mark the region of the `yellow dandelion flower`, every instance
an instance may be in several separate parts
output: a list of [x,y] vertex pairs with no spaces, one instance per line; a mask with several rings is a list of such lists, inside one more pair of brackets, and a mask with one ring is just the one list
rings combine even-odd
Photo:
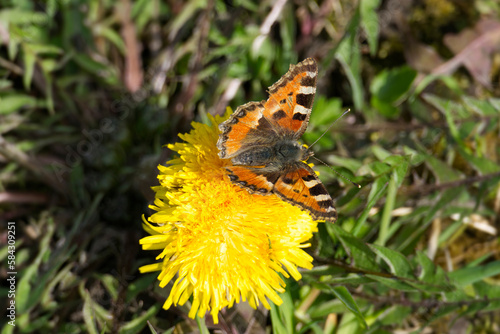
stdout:
[[192,297],[192,304],[189,315],[193,319],[196,315],[203,317],[209,310],[216,324],[219,310],[244,300],[255,308],[261,303],[269,309],[268,299],[277,305],[283,303],[278,293],[284,292],[285,283],[282,278],[291,276],[298,281],[301,277],[298,267],[312,269],[312,258],[302,249],[311,246],[307,242],[317,230],[317,225],[307,213],[273,196],[253,195],[230,182],[223,167],[231,162],[219,159],[216,145],[219,134],[218,125],[229,117],[229,113],[222,117],[211,117],[211,126],[194,122],[190,133],[178,136],[185,142],[168,145],[168,148],[178,153],[178,157],[168,162],[168,166],[159,166],[159,186],[152,188],[156,193],[154,205],[150,207],[157,212],[144,221],[144,228],[151,235],[139,240],[144,250],[162,250],[157,257],[161,262],[140,267],[141,272],[161,271],[158,277],[162,288],[175,279],[169,296],[164,305],[165,310],[172,305],[182,305]]

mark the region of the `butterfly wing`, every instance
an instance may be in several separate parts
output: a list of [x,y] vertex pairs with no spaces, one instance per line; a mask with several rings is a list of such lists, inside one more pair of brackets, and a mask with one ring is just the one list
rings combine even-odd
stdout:
[[269,88],[270,96],[267,101],[255,102],[250,102],[237,108],[230,118],[219,126],[221,133],[217,144],[220,158],[225,159],[234,157],[257,146],[271,146],[282,137],[291,138],[297,140],[302,136],[307,127],[316,90],[316,83],[318,71],[316,62],[311,57],[295,65],[290,65],[289,71],[277,82]]
[[277,134],[267,119],[263,116],[264,110],[264,106],[262,102],[250,102],[237,108],[235,112],[224,122],[219,125],[220,135],[217,144],[219,151],[219,157],[223,159],[228,159],[257,146],[271,146],[276,140]]
[[236,184],[245,189],[251,193],[257,193],[263,195],[267,195],[271,194],[274,187],[274,184],[278,178],[279,178],[280,174],[276,172],[268,172],[263,168],[256,168],[240,166],[230,166],[225,168],[228,172],[228,176],[231,181]]
[[[306,164],[300,161],[308,157],[296,155],[290,162],[277,159],[273,155],[276,149],[281,149],[288,145],[283,145],[289,140],[293,141],[300,138],[307,127],[316,90],[316,84],[318,71],[315,59],[309,58],[296,65],[291,65],[289,71],[276,83],[269,88],[270,95],[267,101],[257,102],[250,102],[237,108],[230,118],[219,126],[221,133],[217,143],[220,159],[231,159],[234,165],[226,167],[230,180],[252,193],[257,193],[266,195],[272,192],[287,202],[309,212],[315,220],[326,220],[334,223],[338,217],[331,198],[326,189],[312,169]],[[252,166],[245,164],[246,161],[252,161]]]
[[277,82],[269,88],[270,97],[264,104],[263,116],[269,120],[279,135],[289,137],[295,139],[299,139],[305,131],[307,127],[315,95],[318,70],[317,65],[314,59],[309,58],[295,65],[290,65],[289,71]]
[[299,162],[289,171],[281,175],[277,180],[272,191],[283,200],[293,205],[298,206],[304,210],[308,211],[315,220],[324,220],[334,223],[337,219],[337,213],[332,199],[314,171],[305,163]]

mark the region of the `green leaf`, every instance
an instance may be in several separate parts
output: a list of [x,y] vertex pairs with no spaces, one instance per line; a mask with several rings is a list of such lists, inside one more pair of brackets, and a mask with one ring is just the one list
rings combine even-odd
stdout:
[[425,94],[424,92],[421,96],[425,102],[433,106],[444,114],[445,114],[447,110],[453,111],[454,115],[459,119],[469,118],[470,114],[462,104],[452,101],[448,99],[439,97],[431,94]]
[[391,152],[383,148],[379,145],[375,145],[377,144],[373,145],[370,148],[372,152],[378,160],[383,161],[391,156],[392,154]]
[[358,12],[351,18],[346,34],[338,45],[335,56],[340,63],[352,88],[352,94],[355,110],[362,110],[364,102],[364,93],[361,75],[361,59],[360,46],[357,37],[357,33],[359,25],[360,16]]
[[459,187],[446,189],[446,190],[438,194],[437,202],[435,198],[433,199],[434,205],[425,211],[425,216],[421,220],[418,225],[413,228],[408,230],[402,237],[401,241],[397,247],[397,250],[404,253],[406,248],[411,246],[425,231],[436,215],[440,210],[447,206],[453,201],[464,191],[464,186]]
[[354,313],[350,312],[343,315],[340,322],[337,327],[339,328],[334,332],[337,334],[361,334],[366,333],[366,328],[363,328],[361,324],[357,319]]
[[371,271],[379,272],[379,267],[376,262],[375,257],[373,253],[367,245],[347,232],[337,225],[328,225],[334,232],[336,236],[341,242],[343,246],[353,261],[352,265],[359,268]]
[[438,272],[436,267],[434,263],[427,257],[427,255],[420,251],[417,251],[417,261],[419,265],[420,272],[419,279],[424,282],[438,285],[442,283],[446,278],[443,271]]
[[156,314],[161,308],[160,304],[156,304],[151,306],[148,310],[136,318],[120,326],[118,333],[123,334],[128,334],[139,333],[142,329],[146,327],[148,320]]
[[11,87],[12,89],[12,82],[11,80],[3,79],[0,78],[0,89],[1,91],[10,89]]
[[117,47],[123,55],[126,54],[126,48],[125,43],[121,36],[114,30],[111,29],[107,27],[103,27],[99,30],[101,35],[107,39]]
[[110,295],[113,300],[115,300],[118,296],[118,290],[120,286],[120,285],[116,277],[114,277],[108,274],[104,274],[106,275],[96,275],[97,277],[102,283],[106,289],[106,290]]
[[394,168],[387,189],[387,196],[386,200],[380,221],[380,231],[376,243],[384,246],[386,242],[390,237],[391,233],[390,230],[390,226],[392,219],[392,213],[396,205],[397,189],[401,186],[407,171],[409,165],[408,161],[410,157],[394,156],[389,156],[383,161]]
[[329,290],[351,311],[354,314],[361,324],[363,328],[367,328],[367,324],[364,318],[355,301],[350,293],[345,287],[341,286],[336,286],[338,287],[333,287]]
[[109,84],[118,84],[118,79],[115,72],[113,70],[109,65],[100,63],[92,59],[88,56],[84,54],[74,54],[73,58],[77,64],[94,75],[101,78]]
[[52,80],[52,76],[48,69],[47,68],[47,62],[43,61],[41,65],[42,72],[46,83],[45,94],[46,92],[46,107],[53,115],[54,111],[53,95],[52,90],[53,84]]
[[489,98],[488,101],[491,105],[497,112],[500,112],[500,98]]
[[396,182],[397,177],[394,176],[397,173],[393,173],[393,177],[390,180],[387,189],[387,193],[386,200],[380,221],[380,229],[378,237],[376,243],[381,245],[385,245],[390,236],[389,233],[389,229],[392,218],[392,213],[395,206],[396,199],[397,193],[397,180]]
[[417,289],[415,288],[403,281],[398,280],[398,278],[394,277],[388,277],[371,274],[367,274],[366,276],[372,279],[381,283],[385,286],[389,287],[390,289],[394,289],[408,292],[417,291]]
[[397,187],[401,186],[402,183],[405,177],[408,170],[409,164],[409,157],[407,156],[401,156],[393,155],[389,157],[387,157],[384,161],[384,162],[393,167],[394,170],[392,174],[392,178],[395,180],[396,184]]
[[455,126],[454,116],[450,110],[450,108],[446,108],[444,112],[446,120],[448,125],[449,131],[454,140],[462,146],[464,146],[463,140],[462,139],[460,135],[460,132],[456,125]]
[[481,100],[471,97],[463,95],[465,96],[462,96],[463,103],[464,101],[465,106],[471,109],[476,113],[483,116],[498,116],[498,111],[490,101],[486,100]]
[[32,50],[25,46],[23,49],[23,60],[25,69],[23,75],[23,82],[25,89],[29,91],[34,71],[34,69],[36,58],[34,52],[32,52]]
[[285,334],[290,333],[289,328],[288,330],[283,320],[280,316],[280,314],[279,307],[274,304],[275,303],[270,303],[270,314],[272,326],[272,332],[274,333],[281,334]]
[[432,313],[432,318],[427,322],[428,324],[433,322],[452,313],[453,312],[458,310],[462,308],[462,306],[460,305],[445,305],[445,306],[438,309]]
[[195,320],[198,327],[200,333],[203,334],[210,334],[210,332],[207,327],[204,318],[201,318],[197,315],[196,314]]
[[376,205],[378,200],[386,193],[387,181],[385,177],[381,177],[376,179],[376,181],[372,183],[371,187],[370,192],[367,199],[368,203],[364,209],[360,217],[356,222],[356,224],[352,230],[352,234],[356,237],[362,237],[361,233],[372,208]]
[[386,183],[388,180],[388,175],[391,171],[391,167],[387,164],[382,162],[376,161],[375,161],[369,165],[368,164],[368,168],[370,168],[377,177],[382,176],[386,176]]
[[283,58],[287,59],[290,63],[296,61],[296,57],[295,46],[296,38],[297,22],[295,19],[292,6],[285,6],[283,9],[283,15],[281,15],[280,34],[282,43],[282,47],[284,56]]
[[376,96],[372,96],[370,102],[373,107],[382,115],[388,118],[393,119],[397,118],[400,114],[400,109],[392,105],[391,103],[385,102],[381,100],[377,97]]
[[10,38],[8,44],[8,56],[10,60],[14,60],[17,55],[19,51],[19,47],[20,43],[16,38]]
[[170,21],[168,29],[169,34],[173,36],[177,35],[178,31],[190,21],[195,19],[196,13],[206,5],[206,0],[193,0],[187,2],[182,8],[178,15],[173,16],[174,19]]
[[[318,298],[314,304],[307,310],[307,314],[313,319],[324,319],[328,314],[335,313],[337,314],[350,313],[345,304],[340,301],[340,300],[336,298],[332,298],[325,301],[321,300]],[[331,287],[326,286],[320,289],[321,291],[325,291],[329,294],[331,293],[330,290]]]
[[432,156],[428,155],[427,158],[426,163],[428,167],[433,173],[439,183],[443,183],[455,181],[461,179],[462,177],[461,173],[452,168],[445,163],[441,160],[437,159]]
[[416,71],[407,66],[383,71],[374,78],[370,87],[370,91],[372,94],[372,105],[378,109],[384,116],[393,117],[397,116],[399,113],[399,109],[394,110],[394,104],[406,94],[407,94],[417,74]]
[[412,265],[410,263],[401,253],[395,251],[379,245],[372,244],[370,247],[374,252],[384,260],[389,267],[392,273],[397,276],[407,278],[414,278]]
[[139,276],[137,279],[130,283],[129,283],[127,287],[126,302],[130,302],[131,301],[141,292],[146,290],[151,284],[156,281],[157,277],[157,273],[150,273],[152,274],[147,274]]
[[95,313],[93,309],[94,303],[93,303],[89,294],[85,289],[83,285],[83,280],[80,286],[80,291],[83,298],[83,308],[82,313],[85,324],[85,329],[87,333],[94,334],[98,334],[98,330],[96,324]]
[[295,332],[298,334],[307,334],[311,333],[316,334],[323,334],[324,331],[323,330],[316,321],[308,321],[307,323],[306,321],[304,326],[300,328],[301,329]]
[[316,98],[314,105],[314,110],[311,114],[309,122],[310,126],[315,127],[322,125],[330,125],[339,118],[342,113],[342,100],[338,98],[332,98],[328,99],[321,95]]
[[[341,284],[346,285],[351,284],[349,285],[358,286],[364,284],[370,283],[373,281],[372,280],[360,275],[356,274],[350,274],[349,276],[345,277],[334,277],[327,279],[322,280],[322,283],[332,285],[337,285]],[[316,283],[312,282],[313,286]]]
[[47,44],[31,43],[26,47],[28,47],[31,52],[37,55],[45,54],[50,55],[57,55],[64,54],[64,50],[56,46]]
[[462,148],[458,148],[460,153],[466,160],[468,162],[480,173],[484,175],[485,174],[490,174],[495,173],[500,171],[500,165],[493,161],[485,157],[476,156],[467,152]]
[[486,300],[478,300],[466,306],[465,310],[459,313],[458,317],[465,317],[468,315],[472,315],[477,313],[478,312],[483,310],[488,306],[489,302]]
[[10,24],[18,27],[22,26],[37,25],[42,25],[46,22],[48,18],[46,14],[44,13],[32,11],[16,8],[3,8],[0,12],[0,21],[7,25]]
[[295,309],[293,300],[291,295],[290,288],[289,288],[285,290],[285,292],[280,294],[280,298],[284,301],[281,305],[277,307],[279,315],[280,321],[289,333],[293,332],[294,324],[293,320],[294,318],[294,313]]
[[418,84],[415,89],[413,95],[414,97],[418,97],[424,90],[428,86],[433,82],[438,80],[443,83],[456,94],[460,96],[464,95],[461,85],[458,80],[450,76],[444,75],[439,75],[431,74],[425,76]]
[[450,279],[454,281],[457,285],[461,287],[466,286],[490,277],[500,274],[500,261],[494,261],[482,266],[461,268],[449,273],[448,275]]
[[499,299],[500,297],[500,286],[496,285],[491,285],[487,283],[484,281],[479,281],[475,283],[473,283],[475,291],[476,291],[476,295],[481,298]]
[[51,251],[49,244],[55,230],[54,224],[46,224],[48,225],[42,240],[39,244],[38,252],[36,257],[29,266],[23,273],[22,277],[19,279],[18,290],[16,297],[16,308],[19,313],[25,313],[27,309],[35,306],[39,301],[43,291],[44,286],[38,283],[45,283],[44,281],[40,282],[40,278],[38,274],[38,269],[40,266],[44,257],[49,255]]
[[9,114],[18,111],[22,108],[30,108],[35,107],[39,104],[36,99],[30,96],[22,94],[14,94],[0,97],[0,115],[5,114]]
[[[59,267],[69,259],[73,252],[68,252],[66,253],[62,253],[59,257],[55,256],[51,264],[51,270],[43,275],[37,282],[37,283],[43,287],[39,290],[43,290],[39,303],[43,305],[48,305],[52,303],[54,298],[53,293],[57,288],[57,285],[62,284],[69,280],[70,282],[73,277],[71,272],[74,268],[74,264],[70,263],[65,266],[59,270]],[[36,290],[32,292],[37,293]]]
[[[403,323],[407,317],[413,313],[413,309],[411,307],[407,306],[398,305],[394,305],[386,309],[383,309],[378,313],[374,315],[374,321],[380,322],[382,325],[386,325],[399,324]],[[370,319],[367,317],[368,322],[371,323]]]
[[404,95],[407,94],[418,72],[407,66],[381,71],[373,80],[370,87],[370,92],[381,101],[388,103],[394,103]]
[[367,37],[368,42],[370,49],[370,53],[373,57],[375,55],[378,47],[379,23],[378,20],[378,13],[376,9],[380,6],[381,0],[360,0],[360,10],[361,22],[360,22],[363,27]]
[[417,166],[424,162],[426,159],[426,155],[424,154],[422,154],[415,150],[407,146],[404,146],[403,151],[404,149],[404,154],[410,156],[410,164],[413,166]]

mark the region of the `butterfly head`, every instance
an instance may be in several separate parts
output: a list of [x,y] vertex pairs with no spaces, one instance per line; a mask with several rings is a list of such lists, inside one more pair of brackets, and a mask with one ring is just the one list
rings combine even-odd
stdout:
[[308,159],[314,155],[314,152],[308,148],[308,146],[304,144],[304,145],[301,146],[301,150],[303,158],[303,159],[300,160],[306,162]]
[[314,154],[306,146],[302,145],[295,141],[290,141],[286,140],[276,145],[276,151],[278,159],[285,164],[294,161],[294,162],[305,161]]

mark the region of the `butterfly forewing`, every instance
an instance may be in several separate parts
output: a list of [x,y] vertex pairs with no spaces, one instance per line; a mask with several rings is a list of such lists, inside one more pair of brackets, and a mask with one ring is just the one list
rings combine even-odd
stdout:
[[217,145],[219,149],[219,156],[224,159],[231,158],[240,153],[258,145],[272,145],[274,137],[277,135],[267,120],[263,117],[264,107],[261,102],[250,102],[237,108],[227,121],[220,124],[219,128],[221,133]]
[[264,105],[264,117],[268,118],[272,123],[276,124],[276,128],[280,129],[280,133],[284,135],[290,135],[296,139],[300,138],[306,129],[313,104],[316,88],[317,74],[318,72],[316,63],[311,57],[296,65],[291,65],[289,71],[276,83],[269,88],[270,97]]

